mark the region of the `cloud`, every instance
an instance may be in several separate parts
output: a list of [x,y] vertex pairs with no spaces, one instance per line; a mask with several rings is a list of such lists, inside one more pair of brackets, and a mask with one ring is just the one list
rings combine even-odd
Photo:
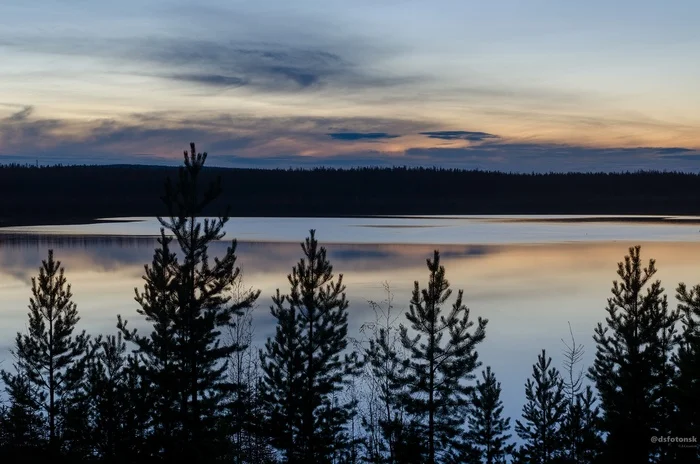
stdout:
[[[548,143],[520,143],[485,137],[486,143],[463,147],[411,146],[411,134],[427,133],[448,137],[476,133],[464,131],[423,131],[427,127],[435,127],[428,121],[381,118],[303,117],[256,117],[244,114],[159,112],[134,114],[123,120],[104,119],[80,121],[37,116],[30,105],[12,107],[10,112],[0,123],[0,162],[55,164],[177,164],[182,151],[194,140],[203,151],[209,151],[211,166],[281,168],[296,167],[419,166],[523,172],[571,171],[575,172],[632,171],[643,169],[691,171],[700,171],[700,150],[683,147],[604,148]],[[381,141],[398,138],[402,141],[392,143],[391,152],[383,152]]]
[[22,108],[22,109],[10,115],[6,120],[8,122],[17,122],[26,121],[30,117],[34,110],[33,106],[29,105]]
[[678,147],[669,147],[667,148],[658,148],[656,149],[658,154],[665,155],[670,155],[675,154],[686,153],[696,151],[691,149]]
[[[119,65],[124,73],[151,76],[204,88],[220,88],[246,86],[256,90],[268,92],[285,92],[326,88],[335,88],[342,91],[394,87],[415,83],[425,79],[414,76],[393,77],[383,73],[371,71],[372,53],[368,50],[362,54],[362,44],[348,44],[338,52],[325,48],[321,45],[294,45],[280,40],[254,43],[242,40],[230,40],[225,37],[211,40],[161,37],[109,39],[99,38],[89,41],[66,37],[55,37],[51,41],[38,37],[0,40],[0,45],[17,49],[25,53],[37,53],[68,56],[84,57]],[[351,59],[341,54],[350,55],[357,58]]]
[[430,131],[428,132],[421,132],[420,135],[425,135],[430,138],[448,140],[484,141],[485,140],[499,139],[500,137],[496,135],[483,132],[467,131]]
[[[672,170],[697,172],[700,168],[699,164],[693,162],[694,155],[660,155],[659,151],[664,148],[657,147],[621,148],[604,148],[548,143],[505,143],[497,142],[492,144],[459,148],[413,148],[406,150],[406,157],[412,165],[432,163],[436,166],[491,170],[509,172],[616,172],[646,170]],[[697,153],[697,150],[683,149]],[[678,161],[672,163],[669,159]]]
[[250,83],[247,79],[235,76],[229,76],[217,74],[174,74],[165,77],[174,80],[204,86],[208,86],[220,88],[226,88],[239,87]]
[[126,52],[124,58],[134,60],[143,61],[170,68],[189,68],[195,73],[197,69],[203,74],[189,74],[188,82],[207,85],[218,84],[223,80],[228,82],[233,78],[238,82],[269,90],[294,90],[303,89],[337,80],[351,80],[358,77],[351,64],[344,61],[340,56],[323,50],[295,49],[279,44],[267,44],[259,48],[247,47],[234,43],[192,40],[161,40],[150,42],[148,46]]
[[205,124],[180,124],[164,118],[135,118],[125,121],[107,119],[78,122],[66,119],[52,119],[32,118],[32,107],[26,108],[0,120],[0,162],[33,162],[36,157],[43,164],[65,163],[70,164],[91,164],[168,161],[171,156],[163,156],[164,148],[172,148],[172,154],[177,154],[192,141],[204,141],[215,150],[228,151],[241,149],[251,144],[253,140],[250,136],[223,131]]
[[300,88],[307,88],[320,83],[323,77],[322,73],[315,72],[311,69],[303,69],[286,66],[272,66],[266,69],[272,76],[277,75],[290,80],[298,84]]
[[399,135],[393,135],[382,132],[371,132],[367,133],[349,132],[336,132],[334,133],[327,133],[328,136],[335,140],[349,141],[362,140],[369,140],[390,139],[399,137]]
[[672,160],[693,161],[700,161],[700,154],[685,154],[687,155],[679,154],[674,154],[672,155],[664,155],[663,158],[665,159]]
[[[157,112],[133,114],[121,120],[109,119],[81,120],[40,118],[28,110],[17,111],[13,107],[13,113],[0,120],[0,162],[34,162],[37,158],[41,164],[65,163],[70,164],[140,163],[157,164],[173,162],[192,140],[226,164],[227,157],[235,154],[242,157],[246,165],[264,157],[290,157],[281,160],[286,165],[301,161],[300,152],[334,156],[348,150],[345,140],[353,139],[368,142],[378,142],[385,138],[397,137],[392,133],[414,133],[426,126],[424,122],[384,118],[322,117],[257,117],[245,114]],[[343,135],[329,137],[329,132]]]

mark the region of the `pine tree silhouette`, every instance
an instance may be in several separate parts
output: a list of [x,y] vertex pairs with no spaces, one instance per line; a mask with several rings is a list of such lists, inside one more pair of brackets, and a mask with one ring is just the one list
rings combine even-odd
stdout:
[[613,282],[612,297],[608,299],[606,326],[600,323],[596,326],[594,338],[598,346],[594,363],[589,370],[589,378],[594,381],[600,397],[603,414],[601,428],[607,435],[603,457],[609,462],[647,463],[652,459],[660,458],[669,451],[668,445],[660,443],[654,446],[651,440],[653,436],[668,436],[670,432],[670,418],[672,413],[671,390],[674,375],[671,363],[671,354],[675,344],[673,340],[674,326],[679,317],[678,312],[669,310],[666,296],[659,280],[650,282],[656,272],[655,261],[651,259],[646,269],[642,263],[639,246],[629,249],[629,254],[618,266],[617,273],[621,280]]
[[[222,331],[233,324],[235,315],[254,304],[260,292],[253,292],[244,300],[231,303],[228,293],[241,274],[236,266],[235,239],[221,258],[209,259],[209,245],[225,237],[224,227],[228,220],[227,214],[214,219],[199,219],[221,193],[221,181],[217,179],[202,190],[199,179],[208,154],[196,153],[195,145],[191,144],[189,153],[184,152],[184,166],[180,167],[177,183],[167,180],[163,199],[169,215],[159,220],[163,228],[152,266],[146,269],[144,293],[137,292],[136,299],[142,306],[140,312],[153,323],[154,331],[148,336],[140,336],[134,331],[128,331],[120,318],[118,326],[127,340],[135,342],[144,365],[144,374],[153,378],[157,395],[162,392],[164,403],[156,405],[155,415],[160,417],[160,409],[165,415],[159,426],[168,445],[164,450],[168,456],[193,462],[208,462],[226,453],[228,448],[226,438],[219,435],[223,404],[234,387],[226,376],[229,355],[243,347],[222,343]],[[166,237],[165,229],[174,237],[181,260],[170,250],[170,237]]]
[[2,381],[9,386],[11,399],[18,402],[12,405],[12,411],[25,417],[27,425],[34,424],[40,417],[44,422],[43,434],[49,455],[57,457],[67,451],[66,434],[69,425],[69,417],[76,407],[75,400],[84,374],[89,337],[83,332],[73,337],[79,318],[76,305],[72,300],[71,286],[67,282],[60,261],[54,260],[53,250],[49,250],[47,260],[43,260],[38,277],[32,277],[32,295],[29,306],[29,325],[27,334],[17,333],[13,354],[16,360],[14,374],[2,370]]
[[517,419],[515,429],[517,434],[524,442],[519,451],[520,459],[532,464],[547,464],[563,461],[564,450],[563,429],[567,405],[564,389],[564,383],[558,370],[551,366],[552,359],[546,356],[546,351],[542,350],[538,357],[537,363],[533,365],[532,378],[527,380],[525,389],[526,397],[526,403],[523,407],[522,422]]
[[289,295],[276,294],[271,312],[278,322],[275,338],[268,340],[265,351],[261,354],[264,377],[265,396],[271,407],[271,419],[288,420],[275,435],[276,446],[285,453],[286,462],[301,462],[330,463],[346,457],[351,444],[345,426],[354,410],[354,402],[340,399],[343,388],[348,386],[351,377],[357,373],[357,357],[355,353],[342,355],[348,345],[347,332],[347,302],[341,274],[334,280],[333,269],[326,256],[326,248],[320,247],[311,229],[309,237],[301,244],[304,256],[293,269],[288,278],[291,289]]
[[462,303],[464,291],[460,290],[449,312],[443,314],[442,307],[453,293],[445,276],[445,267],[440,265],[440,255],[436,249],[432,259],[427,260],[429,279],[427,288],[421,290],[416,280],[411,301],[406,317],[416,335],[411,337],[406,326],[401,325],[401,342],[410,357],[404,363],[402,376],[410,391],[403,397],[407,410],[416,417],[421,441],[427,444],[426,463],[434,464],[456,444],[465,419],[468,398],[473,388],[466,383],[474,378],[473,371],[480,366],[476,346],[485,339],[486,319],[479,318],[476,327],[471,331],[475,321],[470,320],[470,310]]
[[476,387],[472,393],[468,411],[467,423],[468,427],[465,437],[465,443],[468,447],[472,458],[477,463],[496,464],[505,463],[514,451],[514,445],[509,443],[511,436],[508,432],[510,428],[510,418],[503,418],[503,404],[500,398],[501,388],[489,366],[482,374],[482,378],[477,381]]

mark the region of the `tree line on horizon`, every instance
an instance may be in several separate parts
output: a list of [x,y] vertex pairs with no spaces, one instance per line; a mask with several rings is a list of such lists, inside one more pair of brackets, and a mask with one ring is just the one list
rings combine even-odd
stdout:
[[408,310],[400,323],[388,285],[386,302],[371,302],[377,319],[364,325],[358,338],[348,335],[348,306],[342,274],[336,275],[313,229],[301,245],[301,257],[288,276],[289,289],[273,294],[270,312],[276,322],[275,332],[260,349],[253,346],[252,309],[262,293],[243,284],[234,240],[223,256],[210,257],[208,245],[223,238],[228,212],[214,219],[199,219],[203,210],[221,195],[222,181],[207,181],[200,176],[207,157],[192,146],[175,180],[166,181],[161,233],[151,264],[145,266],[144,284],[133,294],[148,328],[141,333],[119,314],[115,334],[94,336],[76,332],[80,318],[63,268],[50,249],[32,283],[27,331],[18,333],[13,347],[14,367],[0,372],[7,399],[0,409],[0,460],[6,463],[48,458],[73,462],[123,462],[383,464],[532,463],[700,463],[700,448],[696,442],[669,443],[667,438],[700,439],[700,284],[689,289],[683,282],[676,288],[677,308],[671,308],[652,259],[645,263],[638,245],[619,264],[604,318],[594,329],[595,359],[589,368],[580,367],[583,349],[573,338],[565,347],[563,371],[556,368],[544,350],[539,354],[524,388],[526,402],[514,423],[503,414],[500,383],[490,366],[482,366],[477,349],[485,339],[488,320],[473,317],[461,290],[453,292],[437,250],[427,261],[428,283],[415,282]]
[[[390,167],[287,169],[208,168],[200,176],[205,183],[220,177],[228,188],[201,213],[212,217],[229,205],[232,216],[314,216],[466,214],[641,214],[700,215],[700,175],[691,173],[645,171],[621,173],[537,173],[525,174],[461,169]],[[126,165],[104,166],[63,166],[27,167],[0,165],[0,208],[3,224],[19,225],[48,222],[84,221],[107,217],[166,216],[168,210],[160,200],[162,184],[168,176],[178,175],[176,167]],[[638,185],[655,185],[654,190],[638,189]]]

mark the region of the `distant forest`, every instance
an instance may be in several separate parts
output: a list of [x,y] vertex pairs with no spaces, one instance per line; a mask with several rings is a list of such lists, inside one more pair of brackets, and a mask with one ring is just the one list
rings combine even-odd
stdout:
[[[374,215],[461,214],[700,214],[700,176],[696,174],[664,172],[512,174],[497,172],[395,167],[391,168],[319,169],[307,170],[207,168],[202,174],[202,181],[206,183],[218,177],[222,179],[223,193],[203,214],[208,214],[230,204],[230,216],[321,216],[328,217]],[[177,167],[138,166],[133,165],[32,167],[16,165],[0,166],[0,224],[64,223],[103,217],[163,215],[167,213],[160,198],[164,179],[177,176]]]

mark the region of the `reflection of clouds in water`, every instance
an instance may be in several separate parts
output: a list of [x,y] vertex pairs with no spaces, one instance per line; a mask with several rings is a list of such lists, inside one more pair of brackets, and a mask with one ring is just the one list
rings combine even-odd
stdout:
[[72,270],[89,270],[105,272],[120,270],[136,265],[142,270],[145,256],[152,254],[156,241],[151,238],[127,237],[99,237],[28,235],[12,235],[0,234],[0,261],[3,273],[22,281],[27,281],[37,274],[42,260],[47,258],[47,249],[54,249],[56,258],[68,272]]
[[[567,322],[571,322],[577,341],[586,347],[584,362],[590,364],[594,355],[592,331],[596,323],[604,321],[606,303],[617,264],[627,252],[628,243],[577,243],[544,245],[325,245],[336,275],[343,273],[349,302],[349,336],[359,338],[360,325],[374,319],[374,313],[366,300],[383,301],[386,295],[381,282],[388,281],[393,292],[395,312],[407,311],[414,280],[425,286],[428,274],[425,263],[435,247],[440,250],[452,288],[465,290],[464,300],[475,320],[479,316],[488,318],[487,337],[478,350],[484,366],[491,365],[502,384],[506,413],[517,418],[523,401],[523,386],[540,349],[546,348],[561,369],[562,338],[568,337]],[[156,243],[152,238],[133,241],[106,240],[79,242],[37,242],[14,246],[0,245],[0,359],[6,360],[2,367],[10,369],[12,361],[8,352],[17,331],[25,331],[31,277],[37,274],[49,244],[56,249],[56,256],[65,267],[81,317],[79,330],[85,329],[90,333],[116,333],[116,314],[128,320],[130,327],[149,333],[149,327],[136,312],[133,287],[142,288],[143,265],[151,262]],[[271,297],[278,287],[283,294],[289,291],[287,276],[303,254],[298,243],[260,243],[240,242],[237,249],[238,264],[243,269],[244,286],[263,290],[253,314],[255,330],[253,344],[262,347],[267,336],[274,335],[275,321],[270,315]],[[700,260],[700,244],[653,242],[642,246],[643,259],[657,258],[658,276],[664,283],[672,304],[675,286],[682,280],[692,285],[700,281],[697,264]],[[221,256],[229,243],[216,243],[211,250],[212,255]]]

